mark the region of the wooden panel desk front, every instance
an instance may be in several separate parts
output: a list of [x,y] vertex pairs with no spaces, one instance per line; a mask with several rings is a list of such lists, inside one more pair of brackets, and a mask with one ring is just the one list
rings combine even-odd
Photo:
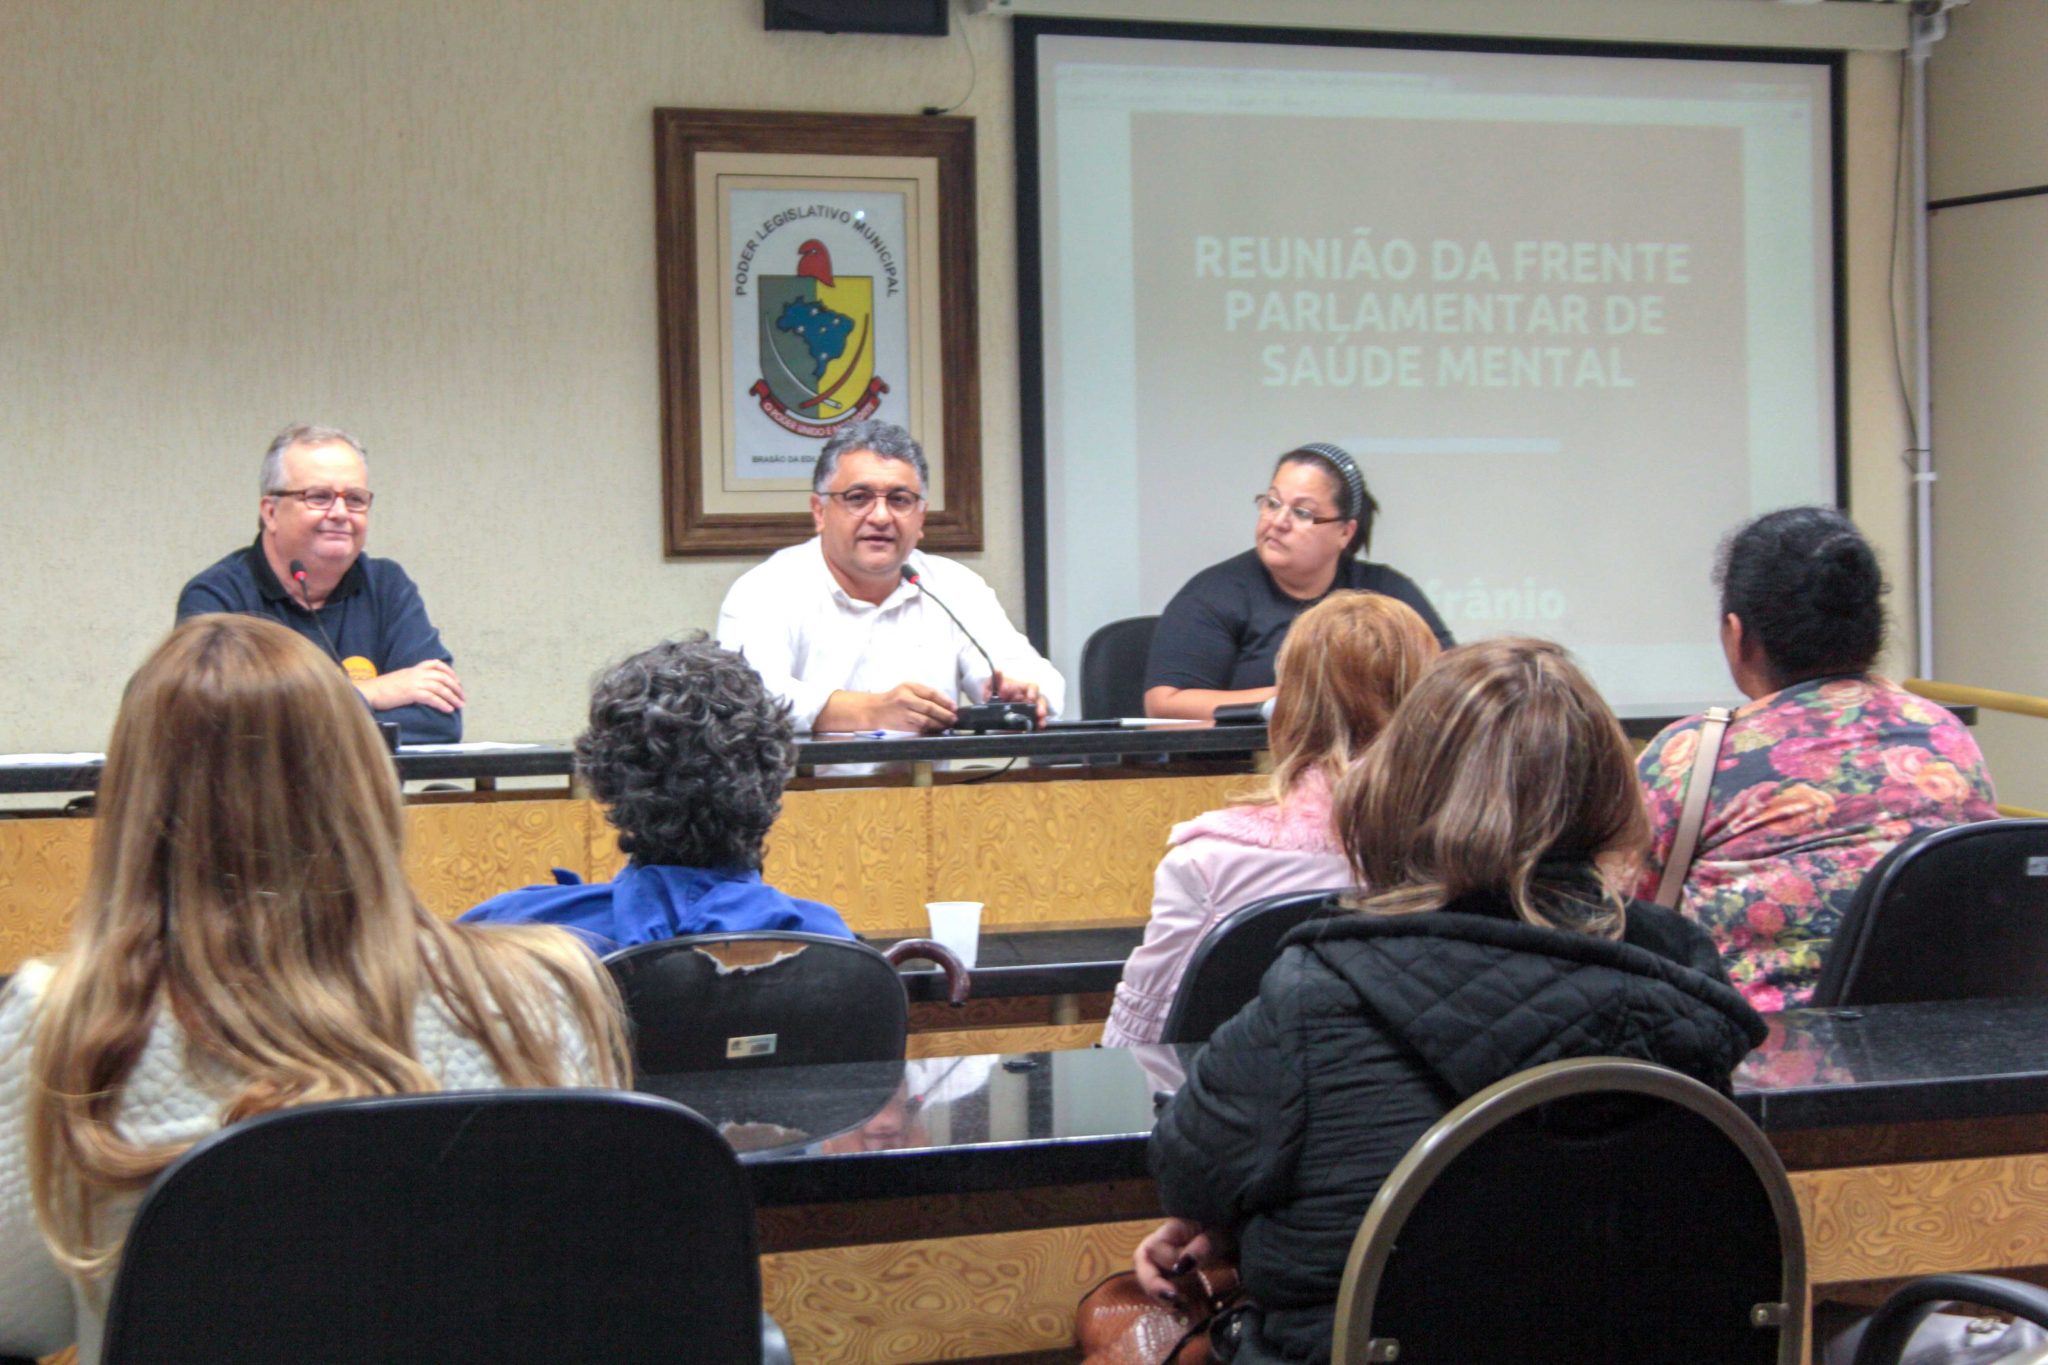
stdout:
[[[785,891],[835,905],[857,933],[885,937],[924,931],[923,903],[939,899],[981,900],[990,930],[1142,923],[1149,909],[1152,875],[1172,824],[1220,805],[1255,782],[1247,773],[1162,767],[1152,772],[1078,767],[1027,771],[1030,779],[916,786],[839,786],[789,791],[767,845],[766,877]],[[428,908],[450,918],[495,893],[551,879],[557,866],[590,880],[609,878],[623,861],[601,807],[563,793],[484,792],[422,798],[408,804],[408,869]],[[0,973],[63,945],[72,908],[84,888],[94,822],[85,818],[38,815],[0,820]]]
[[[1026,928],[1143,922],[1152,874],[1171,824],[1218,805],[1250,785],[1244,755],[1265,745],[1264,726],[1163,731],[1093,730],[895,740],[803,740],[798,761],[807,765],[895,761],[931,780],[930,765],[957,759],[1028,759],[1032,764],[1126,762],[1132,767],[1035,766],[987,783],[833,786],[791,791],[768,843],[767,877],[786,891],[836,905],[858,933],[887,936],[922,928],[922,903],[932,899],[982,899],[990,928]],[[558,744],[450,752],[400,751],[399,774],[410,781],[473,780],[476,792],[416,797],[408,809],[410,873],[431,910],[449,917],[501,891],[548,880],[557,866],[589,879],[609,877],[621,859],[599,808],[568,793],[495,791],[501,779],[569,776],[572,755]],[[84,886],[92,829],[90,819],[0,812],[0,973],[64,944],[70,911]],[[99,760],[21,763],[0,757],[0,795],[52,798],[94,789]],[[1674,718],[1673,708],[1622,712],[1625,731],[1645,739]]]

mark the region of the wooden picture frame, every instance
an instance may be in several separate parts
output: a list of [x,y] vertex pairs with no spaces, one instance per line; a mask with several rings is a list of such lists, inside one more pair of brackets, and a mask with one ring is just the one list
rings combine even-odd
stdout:
[[972,119],[657,108],[654,115],[658,286],[661,359],[665,552],[671,556],[752,554],[792,545],[813,535],[809,497],[811,465],[831,430],[864,416],[897,422],[923,443],[932,466],[923,547],[950,551],[982,548],[974,136]]

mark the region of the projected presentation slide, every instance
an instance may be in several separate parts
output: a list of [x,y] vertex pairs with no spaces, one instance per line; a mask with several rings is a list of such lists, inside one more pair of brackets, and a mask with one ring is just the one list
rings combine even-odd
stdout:
[[1278,453],[1311,441],[1333,441],[1355,454],[1384,510],[1367,555],[1414,578],[1461,640],[1518,631],[1559,639],[1577,652],[1619,706],[1695,705],[1730,695],[1708,574],[1717,540],[1755,511],[1837,499],[1833,186],[1830,62],[1455,50],[1105,36],[1023,27],[1036,110],[1037,299],[1042,380],[1045,604],[1054,658],[1072,678],[1087,633],[1119,617],[1157,613],[1191,574],[1253,546],[1254,509]]

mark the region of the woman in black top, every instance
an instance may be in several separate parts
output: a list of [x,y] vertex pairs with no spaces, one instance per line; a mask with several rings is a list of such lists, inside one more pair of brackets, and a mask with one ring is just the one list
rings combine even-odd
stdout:
[[1273,661],[1293,619],[1336,589],[1375,591],[1403,601],[1418,612],[1446,648],[1455,642],[1416,584],[1393,569],[1357,558],[1367,547],[1377,506],[1353,457],[1334,445],[1312,444],[1287,452],[1277,462],[1269,488],[1254,499],[1258,510],[1254,548],[1196,574],[1174,597],[1159,620],[1146,670],[1145,709],[1150,716],[1209,719],[1217,706],[1264,702],[1274,695]]
[[[1330,1360],[1334,1311],[1352,1241],[1383,1182],[1423,1133],[1459,1103],[1509,1075],[1562,1058],[1600,1056],[1649,1060],[1726,1091],[1733,1068],[1767,1034],[1764,1022],[1729,984],[1710,936],[1672,910],[1626,899],[1621,884],[1648,837],[1627,741],[1607,704],[1556,644],[1505,637],[1446,653],[1420,680],[1333,795],[1334,826],[1365,896],[1358,912],[1318,920],[1288,935],[1255,1000],[1217,1030],[1158,1119],[1149,1158],[1167,1220],[1138,1247],[1133,1260],[1144,1290],[1169,1303],[1193,1285],[1180,1277],[1232,1244],[1251,1304],[1236,1365],[1319,1365]],[[1522,1359],[1555,1360],[1535,1345]]]

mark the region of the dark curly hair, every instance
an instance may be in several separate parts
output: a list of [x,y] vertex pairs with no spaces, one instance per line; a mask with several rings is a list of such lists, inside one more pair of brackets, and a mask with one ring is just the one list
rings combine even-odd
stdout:
[[779,814],[782,791],[794,768],[795,750],[788,704],[770,695],[743,657],[720,648],[698,633],[642,651],[607,670],[594,685],[587,728],[575,741],[576,769],[605,807],[623,851],[640,863],[706,868],[760,868],[764,838]]
[[1721,594],[1721,612],[1740,618],[1746,637],[1756,639],[1776,686],[1783,687],[1831,673],[1867,673],[1883,646],[1886,623],[1880,597],[1888,590],[1874,551],[1850,519],[1836,509],[1811,506],[1784,509],[1757,517],[1730,534],[1721,544],[1713,579]]

